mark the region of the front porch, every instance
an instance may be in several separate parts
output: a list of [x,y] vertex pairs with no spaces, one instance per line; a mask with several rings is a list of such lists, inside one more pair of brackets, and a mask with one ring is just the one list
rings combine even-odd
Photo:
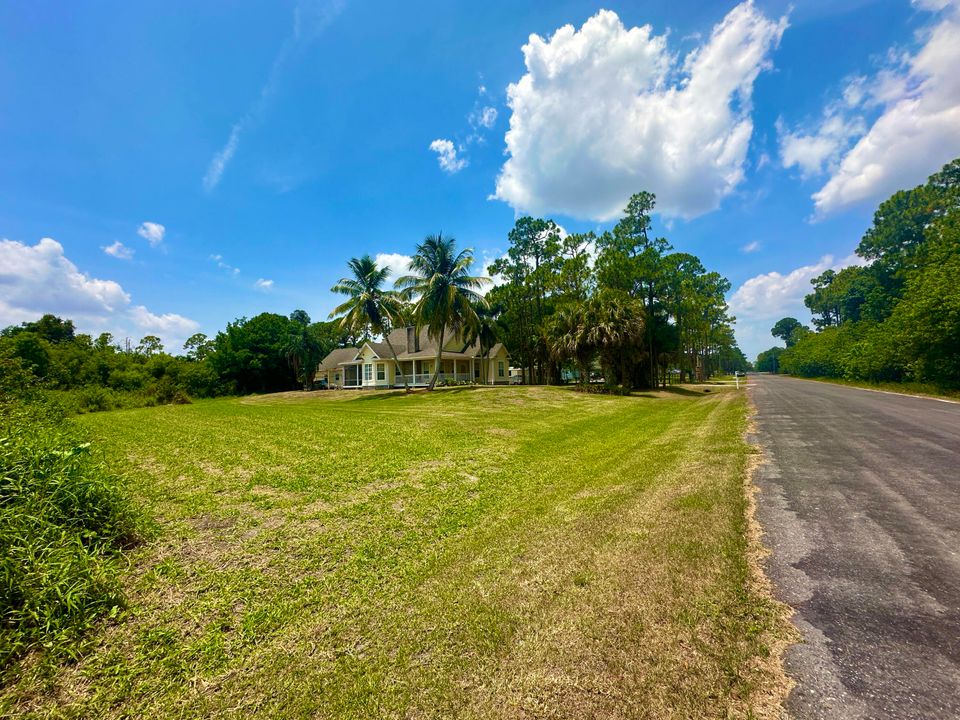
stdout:
[[[412,387],[424,387],[430,384],[435,367],[435,360],[412,360],[401,361],[395,372],[394,387],[402,387],[405,383]],[[450,382],[460,384],[480,382],[479,371],[479,364],[472,360],[465,360],[443,359],[440,365],[440,372],[437,378],[438,385]]]
[[[412,387],[427,387],[432,379],[435,365],[435,360],[401,360],[398,367],[393,361],[382,359],[376,362],[366,363],[360,361],[341,363],[339,370],[328,374],[330,386],[348,389],[367,388],[404,387],[406,380],[406,385]],[[474,359],[442,359],[437,385],[449,383],[464,384],[483,382],[480,362]]]

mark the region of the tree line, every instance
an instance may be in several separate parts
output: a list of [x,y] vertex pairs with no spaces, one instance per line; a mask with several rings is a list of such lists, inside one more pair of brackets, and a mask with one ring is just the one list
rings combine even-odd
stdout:
[[[468,342],[479,342],[482,357],[499,341],[505,343],[514,364],[523,368],[524,382],[558,384],[573,376],[586,387],[595,374],[607,381],[601,387],[625,389],[659,387],[672,381],[703,380],[715,373],[747,369],[748,363],[735,342],[725,296],[731,284],[717,273],[707,271],[697,257],[674,250],[665,238],[651,236],[655,195],[645,192],[633,195],[616,227],[605,233],[566,234],[553,220],[521,216],[508,235],[509,251],[488,268],[500,281],[483,296],[478,292],[490,279],[469,274],[474,261],[471,250],[457,251],[453,238],[429,235],[417,248],[410,264],[410,274],[397,280],[393,290],[386,286],[387,272],[367,256],[349,260],[350,274],[331,289],[349,297],[335,312],[343,332],[387,337],[391,329],[407,323],[426,328],[439,347],[430,389],[434,387],[439,371],[440,348],[452,332]],[[396,361],[396,349],[388,348]]]
[[770,332],[786,345],[769,349],[758,357],[756,369],[787,372],[806,377],[827,377],[878,382],[917,382],[949,389],[960,387],[960,189],[960,159],[956,159],[914,189],[898,191],[879,206],[856,251],[866,264],[823,273],[811,281],[813,290],[804,300],[813,317],[813,329],[792,318],[781,319]]
[[[652,235],[653,194],[634,194],[613,230],[601,233],[566,234],[553,220],[522,216],[508,234],[509,251],[489,267],[500,282],[483,294],[489,279],[471,274],[474,258],[471,250],[458,250],[453,237],[429,236],[418,245],[407,275],[387,288],[388,271],[366,256],[348,262],[349,274],[331,289],[347,298],[326,321],[314,322],[303,309],[286,316],[270,312],[234,320],[212,338],[198,332],[187,340],[180,355],[166,352],[159,337],[148,335],[132,346],[104,333],[95,338],[77,332],[72,321],[51,315],[0,331],[0,357],[17,359],[25,369],[76,412],[155,403],[188,402],[189,398],[311,388],[319,361],[334,348],[354,346],[407,324],[425,327],[440,346],[453,333],[489,352],[496,342],[503,342],[528,383],[561,383],[573,377],[586,386],[592,378],[604,378],[607,386],[625,389],[658,387],[673,381],[703,380],[715,373],[746,369],[748,363],[735,342],[725,296],[730,287],[728,280],[706,269],[697,257],[674,250],[665,238]],[[431,389],[440,370],[437,362]]]
[[701,381],[718,372],[745,370],[748,364],[733,337],[733,321],[724,298],[731,284],[716,272],[708,271],[696,256],[674,250],[667,239],[653,235],[652,218],[656,197],[647,191],[632,195],[621,218],[609,232],[565,234],[553,220],[521,217],[508,235],[509,247],[505,256],[492,264],[490,271],[504,281],[487,294],[490,315],[495,319],[497,331],[510,352],[513,363],[524,368],[525,376],[538,383],[561,382],[565,370],[571,370],[584,383],[595,367],[609,384],[629,389],[659,387],[671,381]]
[[311,385],[318,363],[332,348],[357,342],[332,322],[312,322],[307,312],[298,309],[288,316],[265,312],[250,318],[240,318],[230,323],[212,339],[201,333],[189,337],[178,356],[165,351],[159,337],[148,335],[135,344],[120,342],[107,332],[95,337],[77,332],[73,321],[50,315],[0,331],[0,358],[14,359],[44,387],[73,411],[91,411],[143,405],[189,402],[189,398],[287,390]]

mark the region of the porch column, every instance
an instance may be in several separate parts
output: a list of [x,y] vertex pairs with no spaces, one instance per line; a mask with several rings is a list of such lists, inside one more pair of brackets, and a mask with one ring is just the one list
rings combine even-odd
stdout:
[[413,379],[411,384],[416,384],[417,366],[417,361],[415,358],[412,362]]

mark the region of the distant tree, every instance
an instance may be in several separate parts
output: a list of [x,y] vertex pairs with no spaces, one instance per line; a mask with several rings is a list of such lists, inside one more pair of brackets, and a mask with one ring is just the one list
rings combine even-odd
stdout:
[[25,368],[30,371],[38,378],[43,379],[47,377],[51,369],[51,353],[53,349],[50,343],[33,331],[19,330],[11,340],[13,355],[20,358]]
[[10,337],[22,332],[34,333],[38,338],[50,343],[60,343],[72,341],[75,337],[75,325],[69,318],[65,320],[51,314],[46,314],[36,321],[23,323],[19,326],[11,326],[4,329],[2,335]]
[[571,303],[559,309],[552,319],[550,327],[551,351],[559,362],[572,361],[578,369],[580,384],[586,385],[589,381],[590,365],[597,352],[597,346],[591,333],[590,318],[586,302]]
[[214,339],[214,349],[207,360],[217,373],[226,389],[232,392],[246,393],[253,392],[271,392],[290,389],[300,384],[299,378],[292,377],[284,348],[289,336],[292,322],[285,316],[273,313],[262,313],[251,318],[241,318],[227,325]]
[[463,340],[468,344],[478,342],[480,350],[482,382],[487,383],[487,361],[490,350],[497,341],[497,324],[495,314],[490,305],[476,305],[474,309],[477,316],[477,322],[466,329]]
[[[345,331],[358,332],[368,331],[384,338],[398,370],[400,365],[396,351],[389,338],[390,331],[405,324],[406,309],[400,294],[384,288],[390,271],[387,267],[379,268],[374,260],[367,254],[359,258],[353,258],[347,263],[352,276],[343,278],[330,290],[348,296],[348,300],[333,310],[330,317],[340,317],[340,327]],[[405,390],[409,390],[407,375],[402,373]]]
[[418,246],[410,265],[411,275],[402,277],[396,282],[404,299],[414,301],[413,314],[419,326],[426,327],[431,338],[437,340],[437,351],[434,373],[428,386],[428,391],[434,388],[439,375],[443,345],[447,329],[455,334],[463,333],[477,323],[476,306],[487,306],[487,301],[478,293],[487,279],[469,275],[473,259],[472,250],[456,251],[456,240],[439,235],[429,236]]
[[588,305],[587,331],[586,342],[596,347],[608,381],[614,374],[619,375],[621,386],[630,389],[633,385],[631,369],[645,353],[646,326],[647,322],[643,302],[616,291],[607,291],[593,296]]
[[152,335],[147,335],[140,340],[137,347],[137,353],[146,357],[150,357],[159,354],[163,352],[163,347],[161,339],[159,337]]
[[783,347],[775,346],[762,352],[758,355],[755,367],[758,372],[766,372],[775,374],[780,371],[780,356],[785,351]]
[[108,332],[105,332],[100,334],[94,342],[94,348],[99,351],[106,351],[114,349],[114,338],[112,334]]
[[296,309],[290,314],[289,319],[295,323],[304,326],[310,325],[311,321],[309,314],[305,311],[301,309]]
[[796,341],[795,332],[804,327],[797,319],[790,317],[781,318],[771,329],[771,335],[783,340],[787,347],[791,347]]
[[187,358],[194,361],[201,361],[205,359],[214,348],[214,343],[203,333],[196,333],[188,338],[183,345]]

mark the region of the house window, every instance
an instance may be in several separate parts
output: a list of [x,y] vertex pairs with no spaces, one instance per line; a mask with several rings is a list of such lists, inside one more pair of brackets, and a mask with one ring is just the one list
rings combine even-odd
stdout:
[[398,365],[396,366],[395,367],[395,376],[399,377],[402,374],[401,369],[399,365]]
[[338,382],[340,381],[340,375],[339,373],[335,373],[335,381]]
[[505,368],[504,366],[504,362],[499,360],[498,365],[498,377],[504,377]]
[[364,364],[364,382],[370,382],[372,379],[372,368],[373,368],[372,364]]
[[381,363],[377,363],[377,381],[384,381],[386,378],[385,364]]

